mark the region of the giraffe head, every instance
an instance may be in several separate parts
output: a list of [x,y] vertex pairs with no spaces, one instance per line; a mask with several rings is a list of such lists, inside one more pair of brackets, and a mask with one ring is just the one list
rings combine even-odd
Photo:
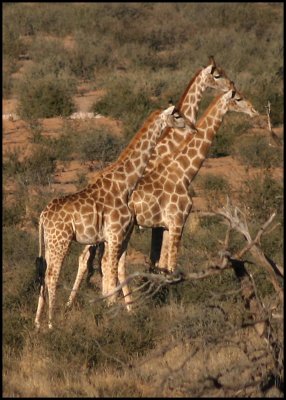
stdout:
[[188,127],[188,130],[192,130],[194,134],[196,132],[198,132],[193,124],[189,124],[185,118],[182,115],[176,108],[173,104],[166,109],[161,112],[160,117],[164,126],[168,127],[175,128],[175,129]]
[[258,111],[256,111],[251,102],[244,97],[241,93],[237,91],[233,82],[231,82],[231,85],[230,89],[225,95],[228,99],[228,109],[231,111],[240,112],[248,114],[250,117],[254,117],[259,115]]
[[224,92],[229,90],[230,88],[231,81],[230,80],[226,75],[224,71],[219,67],[216,64],[213,56],[209,56],[209,63],[207,67],[203,68],[202,73],[202,75],[204,79],[205,84],[209,87],[215,89],[217,89]]

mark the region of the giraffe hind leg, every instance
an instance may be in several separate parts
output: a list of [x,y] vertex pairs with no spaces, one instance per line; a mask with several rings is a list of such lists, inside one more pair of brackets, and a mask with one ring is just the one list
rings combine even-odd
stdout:
[[36,264],[37,282],[38,282],[40,286],[39,291],[39,297],[38,304],[35,321],[35,325],[38,330],[40,327],[40,318],[42,314],[44,308],[45,302],[45,294],[46,290],[45,285],[45,274],[47,266],[46,261],[42,256],[36,258]]
[[45,274],[47,266],[46,260],[42,256],[36,258],[36,276],[37,282],[41,285],[39,286],[43,285],[45,277]]
[[92,246],[88,245],[87,245],[79,257],[79,263],[77,275],[70,295],[68,301],[66,305],[66,310],[69,310],[72,306],[75,298],[78,291],[84,275],[85,273],[90,267],[89,262],[90,264],[90,259],[92,256],[92,252],[91,254],[90,250]]
[[93,263],[96,255],[97,249],[98,246],[94,245],[93,245],[89,247],[89,257],[87,261],[87,271],[88,271],[86,279],[87,283],[91,282],[90,281],[90,279],[93,275],[95,271],[94,266],[93,268]]

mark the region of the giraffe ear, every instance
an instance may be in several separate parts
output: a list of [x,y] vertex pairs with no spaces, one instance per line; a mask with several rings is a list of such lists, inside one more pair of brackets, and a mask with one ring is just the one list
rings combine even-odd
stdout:
[[213,70],[214,67],[210,64],[211,65],[207,65],[209,66],[203,68],[205,74],[212,74]]
[[172,105],[170,106],[166,109],[162,111],[162,114],[165,115],[169,115],[174,113],[175,107],[176,106]]
[[225,99],[230,100],[232,97],[233,99],[233,97],[235,93],[235,90],[234,92],[231,88],[230,90],[226,92],[224,96],[225,96]]

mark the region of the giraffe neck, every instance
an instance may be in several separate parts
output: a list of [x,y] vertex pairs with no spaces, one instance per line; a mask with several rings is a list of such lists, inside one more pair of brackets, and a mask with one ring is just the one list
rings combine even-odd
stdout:
[[113,174],[117,174],[116,176],[120,175],[119,180],[124,181],[126,190],[129,192],[133,190],[138,180],[143,174],[151,154],[162,133],[163,128],[164,128],[162,119],[160,118],[161,110],[157,110],[151,114],[142,127],[137,133],[127,147],[122,152],[117,160],[108,171],[112,171]]
[[214,100],[197,123],[197,128],[198,132],[195,136],[188,138],[181,144],[179,148],[173,156],[172,164],[182,175],[187,185],[189,185],[194,178],[201,167],[207,155],[215,135],[219,128],[228,109],[227,105],[220,95]]
[[201,101],[203,93],[206,89],[207,86],[203,72],[203,69],[200,69],[195,75],[189,83],[179,102],[178,108],[181,113],[188,119],[188,121],[194,124],[196,123],[197,114],[200,101]]
[[[191,123],[195,124],[199,105],[203,94],[207,86],[203,72],[201,68],[195,75],[191,80],[188,85],[179,102],[178,109],[185,117]],[[179,146],[181,142],[186,137],[183,130],[177,130],[173,128],[167,128],[164,134],[161,138],[153,151],[148,163],[146,167],[145,173],[148,173],[155,167],[157,160],[173,152],[175,148]]]

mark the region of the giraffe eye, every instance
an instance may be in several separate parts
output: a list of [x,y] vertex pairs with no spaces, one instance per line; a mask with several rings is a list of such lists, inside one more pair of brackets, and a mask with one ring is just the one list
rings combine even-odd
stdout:
[[237,103],[238,102],[242,100],[242,98],[236,98]]
[[218,79],[222,76],[218,74],[219,75],[214,75],[215,80],[216,79]]

